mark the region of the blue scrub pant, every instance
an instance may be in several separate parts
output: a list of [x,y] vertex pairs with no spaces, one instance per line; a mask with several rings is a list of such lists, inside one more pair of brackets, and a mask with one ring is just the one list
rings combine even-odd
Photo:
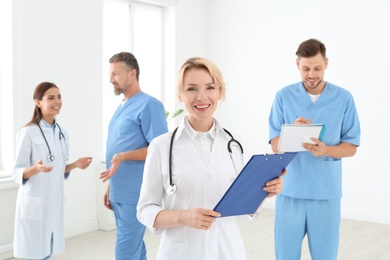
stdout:
[[115,216],[117,230],[117,234],[115,251],[116,259],[119,260],[146,260],[146,249],[143,238],[144,238],[145,228],[138,220],[136,216],[136,204],[129,204],[110,202],[113,209]]
[[278,195],[276,199],[275,218],[275,254],[277,260],[297,260],[301,259],[301,249],[304,236],[307,235],[310,253],[313,260],[336,260],[338,251],[340,220],[340,199],[322,200],[297,199],[281,195]]

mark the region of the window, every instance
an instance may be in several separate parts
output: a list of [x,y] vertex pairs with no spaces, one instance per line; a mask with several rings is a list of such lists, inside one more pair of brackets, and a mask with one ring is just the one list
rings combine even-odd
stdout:
[[150,5],[151,4],[132,3],[130,6],[130,43],[129,41],[130,51],[137,57],[140,67],[140,84],[143,91],[155,97],[164,103],[165,108],[168,110],[174,109],[175,99],[175,60],[174,9],[173,7]]
[[12,0],[0,0],[0,177],[9,176],[14,157],[14,152],[13,115],[13,99],[9,97],[13,97],[12,78]]
[[121,98],[113,94],[113,88],[109,81],[108,73],[109,71],[109,58],[116,53],[123,51],[128,51],[134,54],[138,61],[140,68],[140,86],[142,91],[147,93],[162,101],[166,110],[171,111],[175,110],[175,34],[175,8],[171,5],[154,5],[149,0],[147,4],[140,1],[130,1],[129,4],[120,3],[113,1],[106,1],[104,9],[103,30],[103,76],[103,127],[104,141],[107,136],[108,125],[112,115],[117,107]]

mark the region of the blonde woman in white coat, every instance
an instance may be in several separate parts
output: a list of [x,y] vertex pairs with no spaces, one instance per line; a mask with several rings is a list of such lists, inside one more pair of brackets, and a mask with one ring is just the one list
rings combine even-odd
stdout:
[[42,82],[36,87],[33,97],[35,104],[35,108],[32,120],[17,133],[16,158],[13,173],[14,180],[20,185],[18,193],[15,219],[14,246],[14,256],[18,258],[35,259],[49,259],[52,254],[57,254],[64,251],[64,207],[63,203],[64,191],[64,180],[69,176],[69,172],[75,168],[86,169],[92,161],[92,157],[83,157],[72,163],[67,164],[68,156],[68,135],[64,128],[60,127],[55,118],[60,112],[62,102],[60,90],[55,84],[48,82]]
[[[164,134],[154,139],[149,146],[145,165],[143,181],[137,209],[138,219],[155,234],[161,234],[160,246],[157,255],[157,259],[171,260],[194,259],[246,259],[247,255],[235,217],[218,218],[220,214],[212,210],[221,197],[231,184],[243,166],[242,153],[237,145],[232,145],[232,160],[227,149],[227,144],[231,138],[213,116],[219,101],[225,97],[225,85],[219,69],[209,60],[202,58],[191,58],[185,62],[180,71],[177,88],[179,101],[183,102],[188,115],[180,124],[174,137],[172,148],[172,175],[173,183],[177,185],[174,193],[170,191],[169,160],[170,143],[173,133]],[[268,182],[264,188],[271,196],[281,192],[283,181],[281,177]]]

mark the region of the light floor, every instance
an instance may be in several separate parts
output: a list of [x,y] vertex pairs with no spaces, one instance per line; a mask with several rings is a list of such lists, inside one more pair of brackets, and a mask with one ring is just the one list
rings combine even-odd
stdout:
[[[347,220],[342,220],[341,224],[339,254],[338,260],[390,260],[390,225],[375,224],[371,223]],[[115,259],[114,250],[116,231],[96,231],[66,239],[66,253],[51,258],[54,260],[111,260]],[[270,260],[275,259],[273,249],[273,233],[274,211],[269,209],[263,209],[262,217],[254,222],[241,222],[240,227],[247,251],[249,260],[261,259]],[[146,230],[145,239],[149,260],[155,259],[159,243],[159,236],[152,235],[149,230]],[[311,260],[308,250],[307,241],[305,239],[302,249],[302,260]]]

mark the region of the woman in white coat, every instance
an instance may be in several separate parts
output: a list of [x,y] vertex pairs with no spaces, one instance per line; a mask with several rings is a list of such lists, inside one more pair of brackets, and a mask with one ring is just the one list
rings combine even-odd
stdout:
[[[236,143],[232,143],[232,158],[230,158],[227,148],[227,144],[232,137],[222,127],[213,116],[220,100],[225,98],[225,85],[219,69],[209,60],[202,58],[191,58],[185,62],[179,73],[177,89],[178,98],[183,103],[188,114],[177,129],[171,146],[172,132],[160,136],[154,139],[149,146],[144,170],[144,174],[140,197],[137,207],[137,218],[155,234],[162,234],[157,259],[171,260],[176,259],[247,259],[244,246],[235,217],[218,218],[220,214],[212,210],[236,177],[243,166],[243,160],[241,151]],[[283,181],[280,177],[268,182],[264,189],[271,196],[281,192]],[[172,148],[172,182],[170,179],[170,160],[168,156]],[[173,182],[176,186],[171,187]]]
[[18,193],[15,218],[14,247],[14,256],[18,258],[37,259],[49,259],[52,254],[57,254],[64,251],[64,207],[63,203],[64,191],[64,179],[68,177],[71,170],[75,168],[85,169],[90,165],[92,157],[83,157],[72,163],[67,164],[68,156],[68,135],[65,129],[61,128],[55,118],[60,112],[62,104],[61,93],[57,86],[49,82],[42,82],[36,88],[33,96],[35,107],[32,119],[17,133],[16,154],[16,159],[13,172],[13,178],[20,185]]

